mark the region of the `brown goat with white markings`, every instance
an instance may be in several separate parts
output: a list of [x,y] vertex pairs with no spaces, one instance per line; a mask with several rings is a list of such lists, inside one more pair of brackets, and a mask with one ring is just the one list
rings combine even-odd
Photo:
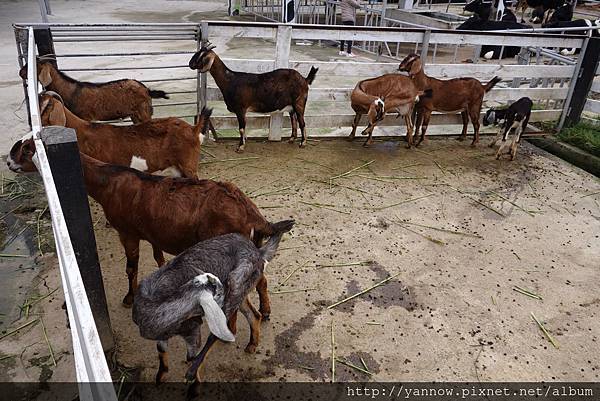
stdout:
[[[164,91],[156,90],[151,90],[139,81],[131,79],[124,79],[102,83],[95,83],[78,81],[68,76],[62,72],[53,64],[54,60],[46,59],[42,56],[37,63],[38,80],[45,90],[56,92],[62,97],[67,107],[80,118],[90,121],[103,121],[120,119],[130,117],[133,123],[137,123],[151,120],[153,112],[152,98],[169,98]],[[27,64],[19,72],[22,79],[27,79]]]
[[408,143],[407,147],[410,148],[413,143],[413,130],[411,118],[411,114],[415,103],[425,92],[418,90],[413,81],[408,77],[398,74],[387,74],[379,77],[360,81],[356,86],[351,95],[351,106],[356,113],[352,126],[352,131],[348,138],[353,139],[358,125],[363,114],[367,114],[369,123],[367,127],[362,131],[362,135],[368,135],[368,139],[365,141],[364,146],[372,145],[372,134],[376,124],[384,119],[386,112],[392,112],[403,116],[407,129],[406,139]]
[[[162,175],[182,176],[196,179],[201,144],[208,127],[208,120],[211,113],[211,109],[203,109],[195,127],[178,118],[156,119],[133,125],[121,126],[87,122],[69,111],[57,97],[49,93],[41,94],[40,105],[42,125],[47,126],[51,125],[62,126],[75,129],[80,151],[101,161],[124,166],[130,166],[139,170]],[[31,161],[34,149],[32,140],[23,139],[14,145],[7,160],[10,169],[16,171],[35,171],[35,167]]]
[[474,138],[471,145],[475,146],[479,142],[480,114],[484,95],[502,80],[498,77],[494,77],[491,81],[484,85],[478,80],[474,78],[458,78],[447,80],[441,80],[428,76],[424,73],[420,57],[415,54],[410,54],[400,63],[399,70],[407,72],[419,90],[432,89],[432,97],[422,100],[416,107],[417,115],[415,127],[416,135],[421,126],[421,135],[416,145],[417,147],[424,139],[432,111],[437,111],[447,113],[461,112],[463,127],[461,135],[458,139],[463,141],[467,136],[467,128],[470,117],[474,130]]
[[246,142],[246,115],[247,111],[262,113],[269,113],[291,107],[289,112],[292,128],[292,134],[288,142],[293,143],[297,135],[297,128],[300,127],[302,136],[300,147],[306,146],[307,140],[305,129],[304,113],[308,95],[309,86],[313,81],[319,69],[312,67],[307,77],[303,77],[297,70],[284,68],[260,74],[242,72],[230,70],[213,50],[214,46],[200,48],[189,61],[189,67],[202,73],[210,72],[222,94],[228,110],[236,114],[240,135],[240,140],[237,152],[243,152]]
[[[180,253],[197,243],[216,236],[231,233],[238,233],[250,239],[260,248],[263,239],[281,231],[281,227],[289,225],[289,220],[272,224],[264,218],[254,203],[239,189],[230,183],[184,178],[163,177],[146,174],[131,168],[107,164],[82,154],[83,171],[88,194],[101,205],[108,221],[118,232],[126,254],[127,262],[126,269],[129,281],[129,290],[123,301],[124,306],[131,306],[137,286],[137,281],[140,239],[151,243],[155,260],[160,267],[164,263],[163,251],[175,255]],[[266,279],[263,274],[257,286],[260,300],[260,311],[265,320],[270,314],[270,305]]]

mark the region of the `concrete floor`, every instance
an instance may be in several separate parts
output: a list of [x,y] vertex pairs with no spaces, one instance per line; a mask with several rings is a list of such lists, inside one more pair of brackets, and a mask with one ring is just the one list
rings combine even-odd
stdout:
[[[339,364],[337,380],[416,380],[481,381],[599,380],[600,300],[597,293],[600,261],[600,206],[597,196],[584,196],[599,191],[600,181],[524,142],[516,161],[494,160],[492,150],[449,139],[431,141],[421,150],[408,151],[398,142],[379,142],[370,149],[341,140],[312,142],[306,150],[286,143],[250,143],[244,157],[258,157],[249,160],[200,164],[200,176],[232,181],[252,197],[269,221],[296,218],[297,224],[268,270],[273,309],[271,320],[262,324],[261,343],[255,356],[243,353],[248,336],[247,325],[241,320],[236,344],[217,346],[207,359],[204,376],[206,381],[327,381],[330,377],[330,325],[334,323],[337,356],[360,366],[362,357],[373,374],[371,378]],[[96,233],[113,322],[119,345],[118,360],[126,366],[142,367],[142,380],[152,380],[158,366],[154,343],[141,339],[121,301],[126,291],[125,261],[115,230],[104,228],[102,212],[95,206]],[[181,381],[185,370],[183,341],[172,341],[170,380]],[[206,147],[216,158],[204,155],[203,162],[237,157],[232,141]],[[325,307],[399,272],[398,277],[381,287],[330,310]],[[143,244],[140,274],[144,276],[155,269],[149,245]],[[530,316],[533,311],[561,345],[559,350],[552,347]],[[345,187],[319,183],[372,160],[372,164],[334,182]],[[516,285],[540,295],[543,301],[532,299],[513,290]],[[371,264],[322,268],[318,266],[363,262]],[[302,202],[327,205],[319,208]],[[283,286],[278,284],[295,271]]]
[[[251,142],[244,157],[259,157],[242,162],[200,164],[200,176],[231,181],[252,195],[283,189],[275,194],[258,196],[255,201],[270,221],[293,217],[298,223],[267,272],[272,293],[273,313],[270,321],[262,324],[261,344],[256,355],[244,354],[247,326],[241,322],[236,345],[218,345],[208,358],[203,377],[213,381],[325,381],[329,380],[330,330],[333,322],[338,356],[360,366],[361,357],[373,373],[372,378],[338,364],[337,380],[581,380],[598,381],[599,364],[600,302],[597,291],[600,261],[600,205],[597,193],[600,187],[598,179],[523,142],[516,162],[494,161],[493,152],[483,145],[476,149],[450,139],[431,141],[420,150],[408,151],[396,142],[379,142],[370,149],[361,148],[361,141],[312,141],[306,150],[283,143]],[[122,365],[141,368],[142,380],[152,380],[157,366],[154,344],[140,338],[127,310],[119,304],[126,290],[123,253],[114,230],[104,227],[104,216],[93,204],[93,217],[118,348],[117,359]],[[55,22],[94,22],[182,22],[224,16],[226,5],[222,2],[194,1],[120,1],[107,6],[105,1],[52,1]],[[17,70],[11,22],[37,20],[38,11],[36,2],[0,2],[0,88],[0,126],[5,134],[0,141],[0,154],[6,154],[13,142],[28,131]],[[52,324],[52,343],[60,342],[61,358],[50,380],[73,380],[69,356],[70,339],[57,308]],[[1,361],[9,380],[37,380],[40,367]],[[172,341],[170,380],[182,381],[185,368],[182,341]],[[326,306],[399,272],[397,278],[359,298],[329,310]],[[14,337],[2,345],[18,350],[36,340],[37,346],[31,352],[46,353],[43,338]],[[206,146],[216,159],[237,158],[232,141]],[[319,183],[373,159],[373,164],[335,182],[353,189]],[[554,349],[533,321],[529,313],[534,312],[561,345]],[[148,245],[142,247],[141,275],[155,269]],[[515,285],[542,295],[542,302],[513,291]],[[364,262],[372,264],[317,268],[316,265]],[[244,54],[248,49],[224,46],[233,54]],[[443,230],[403,224],[402,220]],[[298,268],[284,286],[277,285]],[[300,202],[327,204],[325,209]],[[395,206],[390,205],[415,198],[420,199]],[[53,306],[62,303],[58,293]],[[205,153],[202,161],[213,160]]]

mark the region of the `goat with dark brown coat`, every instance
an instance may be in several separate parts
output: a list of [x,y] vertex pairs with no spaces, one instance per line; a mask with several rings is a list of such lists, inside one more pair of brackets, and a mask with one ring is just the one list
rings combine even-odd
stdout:
[[289,112],[292,128],[292,134],[288,142],[293,143],[297,136],[297,128],[300,127],[302,136],[300,147],[306,146],[307,140],[305,129],[304,113],[308,95],[309,86],[313,81],[318,70],[313,66],[306,78],[294,69],[283,68],[260,74],[242,72],[230,70],[213,50],[214,46],[203,47],[193,55],[189,62],[189,67],[202,73],[210,72],[217,85],[221,91],[228,110],[236,114],[240,135],[240,140],[237,152],[243,152],[246,142],[246,115],[247,111],[262,113],[269,113],[291,107]]
[[416,145],[417,147],[424,139],[432,111],[447,113],[461,112],[463,127],[459,141],[467,138],[467,128],[470,117],[474,130],[474,138],[471,145],[475,146],[479,141],[480,115],[484,95],[494,87],[502,79],[495,77],[485,85],[475,78],[458,78],[446,80],[437,79],[426,75],[423,70],[421,61],[419,56],[415,54],[410,54],[400,63],[399,70],[407,72],[419,90],[432,89],[432,97],[422,99],[416,107],[417,113],[415,128],[417,135],[421,126],[421,135]]
[[[149,175],[127,167],[109,165],[82,154],[82,162],[86,186],[89,195],[101,205],[108,221],[118,232],[126,253],[127,263],[126,268],[129,281],[129,290],[123,301],[124,305],[131,307],[137,284],[140,239],[151,243],[154,257],[159,267],[164,264],[163,251],[175,255],[180,253],[199,242],[223,234],[238,233],[250,239],[260,248],[263,239],[281,231],[280,227],[290,225],[289,220],[272,224],[263,217],[256,206],[244,193],[231,183],[183,178],[171,178]],[[270,305],[267,290],[267,281],[263,274],[257,287],[260,299],[260,311],[264,319],[270,316]]]
[[410,78],[399,74],[387,74],[382,76],[361,81],[356,86],[351,95],[351,106],[356,114],[353,121],[350,139],[354,139],[357,127],[363,114],[368,114],[368,126],[362,131],[362,135],[369,135],[363,146],[372,144],[372,134],[376,125],[385,118],[386,112],[392,112],[403,116],[407,129],[406,139],[408,149],[413,145],[413,128],[411,118],[412,111],[415,103],[425,92],[418,89]]
[[[52,125],[69,127],[75,129],[80,151],[107,163],[133,167],[139,170],[162,175],[182,176],[192,178],[196,178],[201,145],[208,128],[208,121],[211,113],[211,109],[203,109],[195,127],[178,118],[169,118],[155,119],[137,124],[122,126],[88,122],[78,117],[62,104],[60,99],[50,93],[44,93],[40,100],[41,119],[44,126]],[[35,150],[32,139],[23,139],[14,145],[6,162],[11,170],[27,172],[36,170],[31,160]]]
[[[78,81],[61,72],[54,64],[54,60],[40,58],[37,65],[38,80],[45,89],[59,94],[63,99],[67,107],[80,118],[90,121],[115,120],[130,117],[133,122],[137,123],[150,120],[153,114],[152,103],[152,98],[169,98],[164,91],[156,90],[151,90],[139,81],[131,79],[124,79],[102,83],[95,83]],[[20,77],[27,80],[27,64],[19,71]]]

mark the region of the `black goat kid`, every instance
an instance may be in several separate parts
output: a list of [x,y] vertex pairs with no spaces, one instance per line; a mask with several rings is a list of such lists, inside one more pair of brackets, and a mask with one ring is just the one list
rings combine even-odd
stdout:
[[213,45],[207,47],[203,46],[189,61],[189,68],[203,72],[210,72],[222,94],[228,110],[236,115],[238,122],[240,134],[240,141],[237,151],[243,152],[246,142],[246,113],[249,111],[261,113],[269,113],[290,107],[289,113],[292,127],[292,134],[290,138],[292,144],[297,136],[297,129],[299,125],[302,135],[300,147],[304,147],[307,142],[304,115],[308,94],[309,86],[313,81],[318,70],[313,66],[306,78],[294,69],[288,69],[284,68],[261,74],[233,71],[228,68],[213,50]]
[[[529,121],[533,104],[532,100],[527,97],[523,97],[513,103],[505,109],[489,109],[484,116],[483,123],[484,126],[495,125],[502,121],[502,126],[497,136],[490,146],[493,147],[500,143],[500,146],[496,154],[497,159],[508,150],[511,156],[511,161],[515,158],[518,142],[520,143],[521,135],[525,130]],[[509,142],[507,142],[508,135],[514,130],[514,134],[513,139]]]

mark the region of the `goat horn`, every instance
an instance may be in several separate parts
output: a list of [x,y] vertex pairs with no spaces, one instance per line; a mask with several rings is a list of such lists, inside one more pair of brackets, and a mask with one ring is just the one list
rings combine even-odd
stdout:
[[209,51],[217,47],[215,46],[217,45],[209,44],[208,48],[207,46],[207,51]]

